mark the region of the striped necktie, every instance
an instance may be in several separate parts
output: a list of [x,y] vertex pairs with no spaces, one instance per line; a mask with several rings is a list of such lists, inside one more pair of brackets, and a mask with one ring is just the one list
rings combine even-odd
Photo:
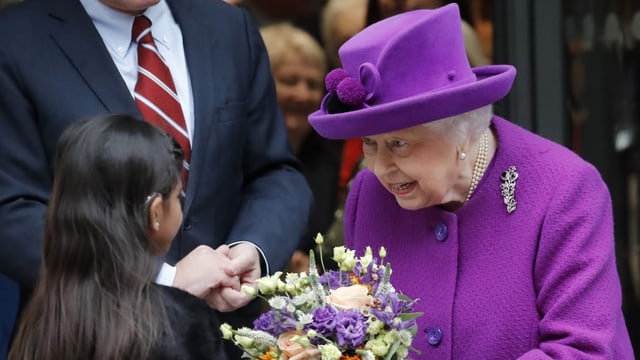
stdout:
[[183,169],[182,173],[183,189],[186,189],[191,149],[186,124],[177,93],[169,68],[160,55],[151,34],[151,21],[145,16],[137,16],[134,21],[132,31],[132,39],[137,42],[138,64],[138,74],[134,92],[135,101],[143,117],[146,121],[159,127],[175,138],[182,148],[184,155]]

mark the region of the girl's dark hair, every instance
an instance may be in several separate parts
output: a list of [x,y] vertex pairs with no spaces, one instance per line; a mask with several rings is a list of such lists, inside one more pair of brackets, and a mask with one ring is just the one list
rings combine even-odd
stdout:
[[149,226],[147,196],[158,193],[165,197],[179,184],[183,155],[178,144],[173,138],[154,126],[126,115],[110,115],[72,125],[60,137],[56,150],[54,184],[46,216],[41,274],[31,300],[24,312],[10,354],[10,359],[144,359],[164,331],[170,329],[158,289],[152,284],[160,263],[147,237]]

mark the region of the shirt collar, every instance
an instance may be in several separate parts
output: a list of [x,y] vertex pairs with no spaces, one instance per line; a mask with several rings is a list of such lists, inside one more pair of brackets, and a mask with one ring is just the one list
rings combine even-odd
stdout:
[[[124,57],[131,47],[132,42],[131,35],[131,31],[133,24],[134,16],[116,10],[109,7],[99,0],[80,0],[83,6],[103,38],[105,44],[117,52],[120,56]],[[155,41],[158,46],[162,45],[169,48],[169,39],[167,32],[169,28],[167,25],[172,19],[170,10],[165,0],[160,0],[159,3],[151,7],[147,8],[143,14],[149,18],[154,25],[152,33]]]

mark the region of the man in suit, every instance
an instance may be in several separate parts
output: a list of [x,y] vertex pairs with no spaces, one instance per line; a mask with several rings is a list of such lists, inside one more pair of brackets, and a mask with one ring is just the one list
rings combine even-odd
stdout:
[[[222,319],[233,324],[245,324],[257,315],[259,306],[245,306],[251,299],[235,289],[215,286],[209,282],[211,272],[223,271],[249,285],[262,273],[278,270],[287,263],[306,224],[311,200],[311,194],[288,144],[286,131],[278,109],[267,57],[260,36],[248,16],[241,9],[217,0],[27,0],[0,11],[0,271],[20,284],[22,291],[32,288],[36,280],[41,257],[41,240],[44,213],[52,181],[54,147],[59,135],[72,122],[105,113],[127,113],[142,118],[133,96],[136,79],[136,44],[131,39],[131,29],[135,15],[144,14],[152,21],[151,31],[160,53],[169,66],[184,115],[191,148],[190,168],[186,190],[183,225],[167,257],[167,262],[160,271],[159,282],[172,284],[204,298],[218,310],[228,311],[243,307]],[[221,266],[221,251],[213,251],[225,243],[232,248],[224,252],[228,267]]]

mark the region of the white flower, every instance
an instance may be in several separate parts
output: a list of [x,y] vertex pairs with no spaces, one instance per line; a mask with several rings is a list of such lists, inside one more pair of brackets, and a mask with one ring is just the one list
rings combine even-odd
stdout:
[[384,328],[385,324],[382,322],[376,319],[369,322],[367,327],[367,331],[370,335],[374,336],[378,334]]
[[259,290],[262,294],[271,294],[275,292],[278,288],[279,282],[281,282],[280,277],[282,274],[282,272],[277,272],[271,276],[267,276],[260,278],[256,280]]
[[340,263],[345,259],[346,255],[346,248],[343,246],[338,246],[333,249],[333,260],[337,262],[335,263]]
[[390,344],[385,339],[377,338],[373,338],[375,339],[369,341],[365,344],[365,348],[370,350],[374,354],[377,356],[384,356],[388,353],[390,348]]
[[220,327],[223,339],[228,340],[230,340],[231,339],[233,335],[232,328],[228,323],[223,323]]
[[299,281],[301,276],[297,273],[287,273],[285,276],[285,283],[288,284],[296,285]]
[[287,298],[282,296],[277,296],[268,300],[269,306],[274,309],[280,310],[284,308],[288,303]]
[[324,241],[323,236],[321,233],[317,233],[316,237],[315,238],[315,243],[318,245],[322,245]]
[[298,310],[297,315],[298,320],[302,325],[311,324],[313,321],[313,315],[310,313],[306,313],[299,311]]
[[235,338],[236,342],[241,346],[244,348],[249,348],[253,346],[255,342],[254,339],[253,339],[249,337],[240,335],[236,335]]
[[396,350],[396,355],[397,359],[403,359],[407,358],[408,354],[408,348],[401,346]]
[[398,332],[398,336],[397,336],[401,343],[406,346],[410,346],[413,340],[413,337],[410,331],[406,329],[403,329]]
[[291,303],[290,303],[286,306],[286,310],[291,313],[294,313],[296,309],[295,305]]
[[373,260],[373,256],[371,247],[367,246],[365,251],[365,255],[364,256],[360,258],[360,263],[362,264],[363,270],[365,273],[369,265]]
[[383,259],[385,258],[387,254],[386,250],[383,245],[381,248],[380,246],[379,255],[382,260]]
[[347,255],[343,261],[339,264],[340,270],[345,271],[350,271],[354,269],[356,263],[355,254],[354,252],[347,252]]
[[362,360],[376,360],[376,357],[373,352],[372,352],[368,350],[363,350],[365,351],[357,351],[357,352]]
[[342,355],[340,350],[334,345],[330,343],[326,344],[317,346],[322,356],[322,360],[339,360],[341,356]]
[[242,292],[250,296],[256,296],[257,294],[257,290],[252,286],[246,285],[242,285],[241,289],[241,293]]

